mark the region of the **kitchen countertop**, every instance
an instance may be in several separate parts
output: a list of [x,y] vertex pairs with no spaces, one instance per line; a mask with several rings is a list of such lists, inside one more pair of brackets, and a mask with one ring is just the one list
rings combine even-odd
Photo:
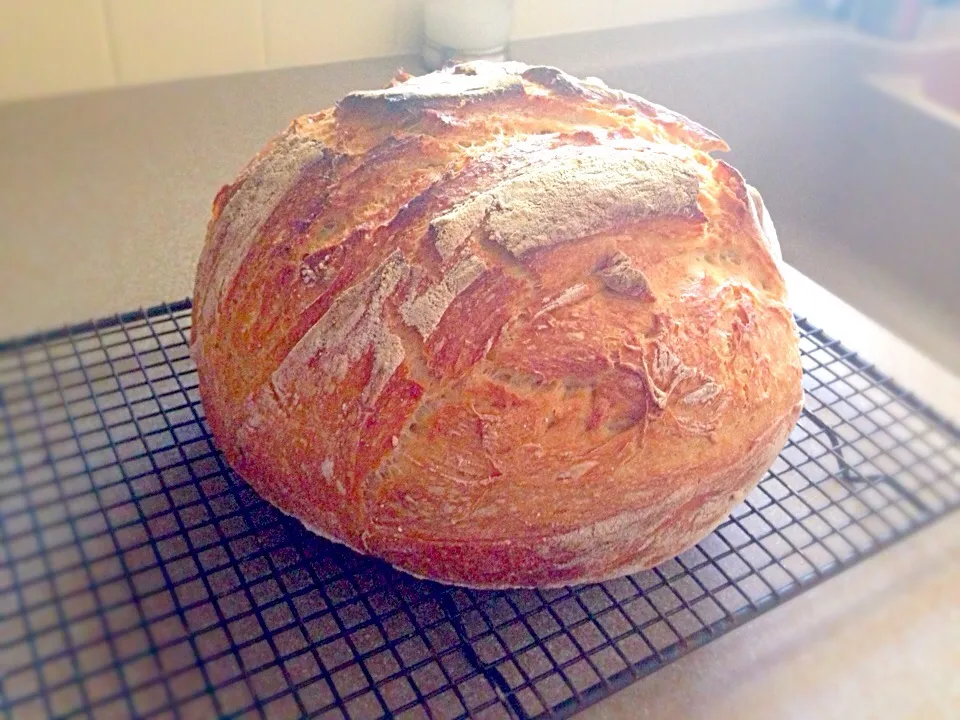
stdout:
[[[0,107],[0,303],[0,338],[188,296],[212,196],[272,134],[290,118],[328,104],[347,89],[380,85],[400,63],[416,68],[416,58],[395,58],[119,90]],[[960,704],[960,602],[960,523],[954,515],[683,658],[582,713],[583,718],[786,718],[953,717]],[[793,306],[954,421],[960,420],[960,380],[795,270],[786,268]],[[823,32],[802,26],[791,33]]]

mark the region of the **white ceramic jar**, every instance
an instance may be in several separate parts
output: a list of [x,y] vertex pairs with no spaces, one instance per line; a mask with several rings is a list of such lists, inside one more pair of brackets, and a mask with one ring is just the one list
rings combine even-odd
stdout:
[[506,59],[513,9],[513,0],[426,0],[424,7],[424,39],[422,51],[423,60],[430,69],[435,69],[450,61],[474,59]]

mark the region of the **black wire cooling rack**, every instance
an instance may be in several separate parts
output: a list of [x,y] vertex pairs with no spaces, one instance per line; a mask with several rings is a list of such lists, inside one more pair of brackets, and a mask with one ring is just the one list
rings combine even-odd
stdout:
[[807,407],[784,452],[756,490],[717,531],[693,549],[657,568],[607,583],[545,591],[478,592],[417,580],[311,535],[260,499],[225,465],[208,432],[188,351],[189,303],[185,301],[0,345],[0,715],[15,718],[213,717],[492,718],[565,717],[726,632],[960,506],[960,432],[805,320],[800,320]]

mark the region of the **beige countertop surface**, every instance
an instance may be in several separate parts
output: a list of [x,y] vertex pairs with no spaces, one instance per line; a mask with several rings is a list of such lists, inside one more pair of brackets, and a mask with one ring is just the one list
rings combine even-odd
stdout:
[[[400,63],[416,67],[415,58],[394,58],[121,90],[0,107],[0,338],[21,334],[188,296],[211,202],[219,186],[231,178],[249,157],[292,117],[324,106],[351,88],[379,86]],[[960,517],[951,516],[691,654],[583,712],[583,718],[838,718],[956,718],[960,707]],[[795,309],[869,359],[954,421],[960,420],[960,380],[790,267],[786,271]]]

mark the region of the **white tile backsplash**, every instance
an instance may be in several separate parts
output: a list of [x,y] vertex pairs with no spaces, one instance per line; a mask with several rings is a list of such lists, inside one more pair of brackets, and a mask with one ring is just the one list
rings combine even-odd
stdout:
[[108,37],[101,0],[0,0],[0,99],[14,99],[92,89],[112,85],[115,79],[110,57]]
[[[357,59],[361,58],[416,53],[420,47],[423,0],[0,0],[0,101],[103,87]],[[516,0],[512,38],[520,39],[739,11],[786,4],[793,0]]]
[[352,0],[345,2],[338,0],[263,0],[264,35],[268,67],[289,67],[396,54],[401,51],[398,28],[399,0]]
[[261,17],[261,0],[104,0],[117,66],[118,79],[121,85],[256,70],[265,66]]

